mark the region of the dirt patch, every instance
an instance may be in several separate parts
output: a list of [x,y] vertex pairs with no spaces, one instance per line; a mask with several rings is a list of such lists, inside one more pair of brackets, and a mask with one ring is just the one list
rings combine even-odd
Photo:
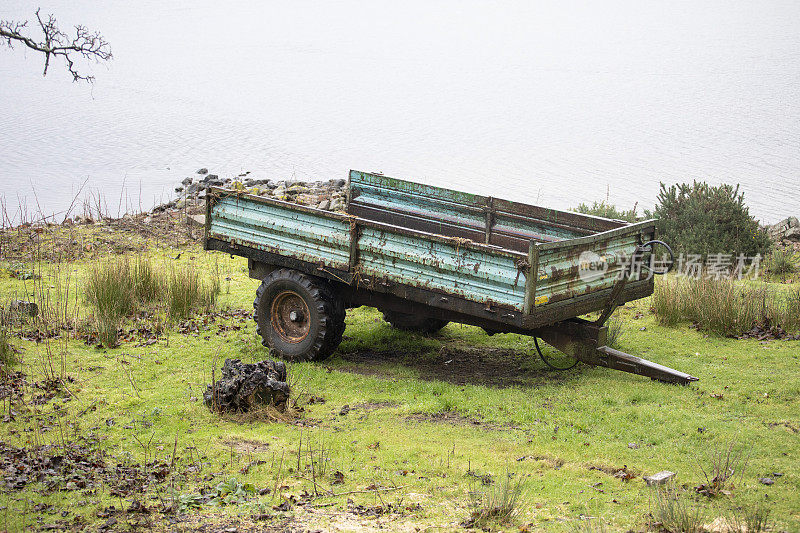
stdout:
[[560,458],[547,455],[529,455],[527,456],[523,456],[516,459],[519,462],[531,460],[543,463],[550,467],[555,469],[559,469],[565,464],[565,460]]
[[599,464],[601,465],[588,465],[586,469],[600,471],[611,476],[619,479],[623,481],[628,481],[637,477],[639,474],[631,470],[625,465],[621,468],[614,466]]
[[378,401],[376,402],[369,402],[358,404],[354,404],[351,408],[352,410],[356,410],[371,411],[381,409],[396,407],[399,405],[397,402],[391,401]]
[[564,373],[545,369],[531,369],[530,361],[534,356],[528,353],[507,349],[491,347],[475,347],[443,346],[436,355],[392,351],[363,351],[341,354],[341,359],[346,363],[338,369],[364,375],[383,377],[393,377],[393,373],[385,365],[401,365],[414,369],[418,374],[419,379],[430,381],[443,381],[458,385],[472,384],[498,388],[532,385],[565,381],[569,377],[573,377],[583,370],[579,367]]
[[250,439],[227,439],[222,442],[228,447],[231,448],[242,454],[265,453],[270,452],[269,443],[259,441]]
[[504,431],[516,429],[524,429],[513,425],[508,425],[486,422],[478,418],[465,416],[453,411],[443,411],[436,413],[415,413],[405,417],[406,422],[417,423],[421,422],[447,424],[459,426],[465,426],[478,427],[485,430]]

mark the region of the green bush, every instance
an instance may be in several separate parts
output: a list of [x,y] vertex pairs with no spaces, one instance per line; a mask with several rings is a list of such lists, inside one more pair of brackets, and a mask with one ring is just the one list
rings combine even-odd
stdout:
[[662,183],[658,198],[658,202],[652,214],[657,220],[658,238],[670,244],[676,253],[708,255],[715,253],[743,254],[747,256],[764,255],[770,250],[772,243],[767,234],[750,214],[744,202],[744,194],[739,192],[739,187],[725,184],[715,186],[696,181],[692,184],[678,184],[668,187]]
[[605,201],[599,202],[595,201],[590,207],[588,204],[581,203],[574,211],[579,213],[602,217],[617,220],[623,220],[629,222],[637,222],[636,206],[630,210],[625,210],[617,209],[615,205],[610,204]]

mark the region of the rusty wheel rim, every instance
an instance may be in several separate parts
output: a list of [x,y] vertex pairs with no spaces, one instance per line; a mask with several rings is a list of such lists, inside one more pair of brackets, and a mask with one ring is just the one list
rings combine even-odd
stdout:
[[309,309],[302,297],[293,291],[283,291],[273,299],[270,312],[271,322],[274,331],[286,342],[295,344],[303,341],[310,333],[311,325]]

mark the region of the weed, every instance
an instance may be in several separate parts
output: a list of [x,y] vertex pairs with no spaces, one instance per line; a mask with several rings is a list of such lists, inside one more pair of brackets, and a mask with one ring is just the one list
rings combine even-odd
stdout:
[[207,285],[201,279],[197,270],[190,267],[172,267],[169,272],[167,287],[167,308],[170,317],[174,319],[187,318],[196,308],[207,309],[212,307],[220,290],[219,277],[213,277],[211,283]]
[[17,352],[13,345],[9,342],[9,331],[11,324],[11,309],[0,308],[0,368],[5,367],[9,368],[19,362],[17,356]]
[[624,334],[624,319],[617,316],[612,316],[607,323],[607,332],[606,345],[612,348],[619,348],[619,343]]
[[501,524],[508,524],[518,512],[523,491],[522,479],[512,480],[513,474],[507,473],[502,482],[494,485],[482,492],[470,491],[470,495],[473,500],[474,509],[468,522],[470,527],[482,528],[495,521]]
[[90,269],[85,289],[86,299],[95,309],[100,322],[110,317],[116,319],[131,314],[135,309],[135,293],[132,287],[130,265],[127,259],[115,259],[96,264]]
[[583,519],[579,521],[572,523],[570,529],[574,533],[605,533],[609,530],[601,520]]
[[685,318],[684,311],[684,301],[683,296],[685,293],[684,283],[686,283],[685,278],[679,277],[666,277],[655,285],[651,301],[652,307],[660,324],[667,326],[673,326]]
[[688,498],[682,490],[670,484],[664,487],[657,488],[655,492],[655,525],[670,533],[700,533],[705,531],[704,524],[706,517],[705,512],[699,504],[690,502]]
[[771,529],[769,518],[771,512],[769,508],[763,501],[759,501],[751,505],[745,505],[731,510],[728,521],[732,531],[745,531],[748,533],[760,533]]
[[766,263],[765,268],[772,276],[781,276],[784,280],[787,274],[792,274],[798,271],[798,266],[792,248],[775,247],[766,258]]
[[711,452],[709,469],[700,466],[706,481],[696,488],[697,492],[713,497],[719,494],[728,494],[735,487],[734,482],[741,479],[746,469],[747,463],[747,457],[742,450],[737,448],[735,440],[731,440],[727,445],[716,448]]
[[657,282],[651,301],[652,308],[659,322],[666,326],[673,326],[683,320],[693,321],[699,329],[713,332],[723,336],[734,337],[749,331],[754,325],[779,326],[788,331],[800,330],[800,289],[789,291],[776,289],[767,284],[753,284],[736,282],[728,279],[669,277]]

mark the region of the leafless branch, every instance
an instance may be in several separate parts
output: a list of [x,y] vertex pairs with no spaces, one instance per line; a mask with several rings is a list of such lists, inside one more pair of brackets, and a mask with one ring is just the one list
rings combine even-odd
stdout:
[[92,59],[98,62],[113,59],[109,44],[99,32],[92,32],[82,25],[75,26],[74,38],[59,30],[55,17],[50,13],[44,20],[40,14],[40,9],[37,9],[35,14],[42,36],[42,40],[38,41],[28,33],[28,21],[0,21],[0,41],[13,49],[14,43],[20,43],[33,50],[45,55],[43,76],[47,74],[52,57],[63,57],[68,71],[73,77],[73,81],[82,81],[93,82],[95,77],[81,74],[75,66],[76,58]]

